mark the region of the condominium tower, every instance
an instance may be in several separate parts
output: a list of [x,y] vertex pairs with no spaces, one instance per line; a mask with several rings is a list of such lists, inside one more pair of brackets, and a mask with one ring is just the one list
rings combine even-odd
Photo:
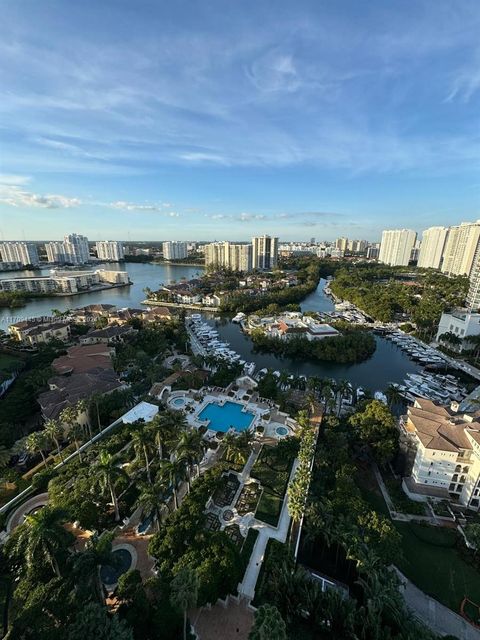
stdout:
[[422,240],[418,261],[418,267],[438,269],[441,267],[446,243],[449,231],[448,227],[436,226],[435,227],[431,227],[423,231]]
[[415,245],[417,234],[413,230],[403,229],[387,230],[383,231],[378,260],[391,266],[405,266],[409,264],[412,251]]
[[271,237],[267,235],[257,237],[252,237],[252,244],[253,249],[252,258],[252,263],[253,269],[269,270],[275,268],[278,263],[278,237]]
[[215,268],[227,268],[236,271],[247,272],[252,270],[252,245],[248,244],[235,244],[228,242],[216,242],[205,245],[205,265]]
[[63,264],[82,264],[90,261],[88,238],[82,235],[75,234],[71,234],[64,237],[64,242],[58,241],[50,242],[45,245],[47,254],[48,261]]
[[188,246],[186,242],[174,241],[167,241],[162,243],[163,254],[164,260],[170,260],[183,259],[188,256]]
[[29,242],[2,242],[0,245],[0,253],[1,261],[6,262],[12,262],[19,263],[22,265],[36,265],[39,263],[39,259],[36,244]]
[[124,248],[121,242],[115,241],[97,241],[96,244],[96,249],[99,260],[110,261],[119,261],[124,259]]
[[466,222],[456,226],[450,227],[444,250],[444,254],[442,267],[442,271],[450,275],[465,275],[470,276],[472,269],[480,237],[480,221],[472,223]]

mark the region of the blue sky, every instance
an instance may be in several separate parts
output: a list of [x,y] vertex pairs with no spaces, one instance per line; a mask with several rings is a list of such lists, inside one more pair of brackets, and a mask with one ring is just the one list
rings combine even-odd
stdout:
[[247,239],[256,233],[275,233],[283,239],[332,239],[341,235],[378,240],[382,228],[404,226],[416,229],[480,218],[480,3],[476,0],[406,0],[218,1],[85,0],[75,3],[62,0],[12,0],[1,4],[0,75],[0,232],[4,238],[54,239],[73,231],[87,234],[92,239]]

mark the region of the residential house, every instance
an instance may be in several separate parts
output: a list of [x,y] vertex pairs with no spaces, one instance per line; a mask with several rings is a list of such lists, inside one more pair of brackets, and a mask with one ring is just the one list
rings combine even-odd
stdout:
[[71,335],[69,323],[61,320],[55,321],[47,320],[44,318],[37,318],[31,320],[21,321],[9,326],[9,332],[12,338],[27,345],[36,346],[42,344],[46,344],[52,340],[58,340],[64,342],[69,342]]

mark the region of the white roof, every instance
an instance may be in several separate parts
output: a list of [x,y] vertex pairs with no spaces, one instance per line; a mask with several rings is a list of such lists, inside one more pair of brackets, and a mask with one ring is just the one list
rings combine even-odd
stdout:
[[143,401],[137,405],[130,410],[125,414],[121,418],[124,424],[130,424],[142,419],[146,422],[150,422],[158,412],[159,406]]

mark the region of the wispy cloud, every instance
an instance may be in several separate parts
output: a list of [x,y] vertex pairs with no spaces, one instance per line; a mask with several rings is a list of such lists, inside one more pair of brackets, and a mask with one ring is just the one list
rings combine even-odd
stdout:
[[81,204],[80,199],[57,194],[40,194],[24,189],[23,185],[28,184],[29,180],[26,176],[4,175],[0,177],[0,203],[16,207],[36,207],[50,209],[66,209],[75,207]]
[[109,204],[112,208],[126,211],[141,212],[158,212],[169,217],[179,217],[180,213],[173,211],[166,211],[165,209],[171,207],[170,203],[159,203],[155,204],[145,203],[138,203],[123,201],[116,201]]

